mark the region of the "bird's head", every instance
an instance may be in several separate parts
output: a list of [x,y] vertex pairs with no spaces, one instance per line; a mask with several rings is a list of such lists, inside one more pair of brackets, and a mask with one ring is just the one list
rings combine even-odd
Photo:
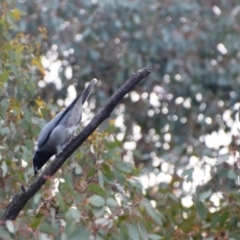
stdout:
[[34,170],[34,172],[35,176],[37,173],[45,164],[54,154],[53,153],[45,152],[38,150],[35,153],[33,160]]

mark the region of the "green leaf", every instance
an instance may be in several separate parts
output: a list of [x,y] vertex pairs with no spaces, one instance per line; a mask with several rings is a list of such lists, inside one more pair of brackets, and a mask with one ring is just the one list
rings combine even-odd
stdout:
[[119,152],[116,151],[116,149],[108,149],[108,150],[104,155],[104,159],[109,159],[117,161],[121,162],[120,161],[122,160],[120,155]]
[[93,211],[94,216],[97,217],[103,216],[104,212],[105,212],[105,208],[103,207],[94,207],[92,211]]
[[228,225],[230,229],[237,229],[238,227],[238,216],[234,216],[230,218]]
[[95,221],[95,222],[96,225],[100,225],[101,227],[106,226],[110,224],[112,220],[104,217],[100,218],[97,218]]
[[94,195],[90,197],[89,200],[90,204],[96,207],[102,207],[105,203],[105,202],[104,198],[98,195]]
[[4,227],[0,226],[0,233],[1,239],[8,240],[12,240],[13,239]]
[[4,51],[8,51],[13,48],[13,45],[8,43],[6,44],[2,47],[3,52]]
[[106,130],[106,132],[111,133],[112,133],[116,132],[118,128],[114,125],[109,125],[109,126]]
[[105,178],[103,173],[100,171],[99,170],[98,178],[98,182],[100,187],[103,188],[104,186],[104,178]]
[[65,233],[69,236],[75,232],[76,231],[76,227],[77,223],[76,221],[72,219],[71,221],[69,218],[67,222],[66,220]]
[[229,158],[229,153],[224,154],[220,155],[219,155],[217,159],[216,165],[220,165],[221,164],[224,162],[226,162]]
[[90,50],[89,54],[90,54],[91,59],[95,61],[98,61],[100,57],[101,56],[99,52],[95,50]]
[[206,209],[203,203],[204,202],[199,201],[195,204],[197,212],[199,216],[201,219],[205,219],[206,217],[206,213],[207,215]]
[[33,200],[34,204],[38,204],[41,198],[42,194],[40,193],[38,193],[34,195]]
[[64,190],[68,190],[72,196],[76,196],[76,192],[74,191],[73,184],[70,184],[70,183],[66,181],[67,182],[61,182],[59,185],[59,191],[60,189],[62,193]]
[[106,190],[101,187],[97,184],[93,183],[91,183],[90,185],[89,183],[88,189],[97,194],[103,196],[107,196],[107,194]]
[[105,181],[112,182],[116,181],[115,180],[115,176],[114,178],[113,172],[109,166],[110,165],[108,165],[104,163],[102,164],[102,168],[103,172],[102,173],[105,179]]
[[143,199],[142,202],[142,204],[145,208],[147,212],[152,218],[155,222],[162,226],[163,222],[162,223],[162,218],[161,216],[152,205],[147,199]]
[[137,225],[135,224],[129,224],[127,225],[129,236],[132,240],[140,240],[140,237]]
[[8,81],[9,74],[7,70],[4,70],[0,75],[0,82],[3,82],[1,83],[6,82]]
[[235,240],[239,239],[239,231],[237,230],[235,231],[234,231],[230,233],[229,234],[228,236],[230,240],[234,240],[237,239]]
[[228,177],[228,170],[224,169],[220,169],[218,172],[218,174],[222,177]]
[[162,237],[158,235],[154,234],[148,234],[148,239],[153,240],[158,240],[162,239]]
[[137,149],[136,149],[132,151],[134,156],[136,156],[136,157],[141,159],[142,157],[142,156],[141,152]]
[[133,170],[133,165],[131,163],[127,162],[116,162],[116,166],[118,170],[123,172],[126,173],[131,173]]
[[107,198],[106,203],[107,206],[111,208],[111,207],[115,208],[118,207],[118,204],[116,200],[112,198]]
[[75,168],[74,168],[76,176],[77,175],[83,174],[82,173],[83,171],[81,166],[79,164],[75,164]]
[[4,162],[6,161],[3,161],[1,166],[2,172],[2,177],[5,177],[8,171],[8,168],[6,163]]
[[71,184],[71,189],[73,189],[73,175],[69,173],[70,174],[66,174],[64,177],[64,178],[67,184],[68,183],[70,186]]
[[119,183],[119,184],[124,185],[126,181],[126,178],[124,174],[120,171],[116,169],[113,169],[114,174],[115,178]]
[[218,222],[219,218],[219,214],[217,213],[213,215],[211,219],[211,227],[212,229],[217,227]]
[[73,219],[78,222],[79,222],[81,215],[78,209],[70,209],[66,214],[66,218],[69,219]]
[[72,233],[68,238],[68,240],[85,240],[89,239],[90,235],[90,233],[87,229],[82,226],[80,226],[77,230]]
[[187,169],[183,171],[181,175],[182,177],[186,177],[186,181],[188,182],[192,180],[192,178],[193,170],[195,169],[191,168],[189,169]]
[[147,226],[145,219],[141,219],[138,224],[139,231],[140,233],[141,239],[147,239],[148,235],[146,228],[146,224]]
[[40,225],[44,217],[43,214],[38,214],[40,215],[35,216],[34,220],[30,223],[30,227],[33,229],[37,229]]
[[227,212],[223,212],[221,216],[219,218],[219,227],[222,228],[224,227],[230,215],[230,213],[226,211]]
[[237,176],[235,172],[233,171],[235,170],[230,169],[228,172],[228,178],[230,179],[237,180]]
[[208,198],[212,195],[212,191],[210,190],[206,191],[205,191],[201,193],[200,192],[199,200],[202,201]]
[[59,205],[61,209],[66,209],[65,201],[64,200],[60,192],[56,192],[56,198]]
[[109,149],[113,149],[118,148],[119,144],[119,142],[115,141],[110,141],[104,140],[104,146]]
[[140,179],[132,178],[129,182],[129,184],[132,184],[130,185],[138,190],[142,191],[143,187],[142,183],[138,180]]

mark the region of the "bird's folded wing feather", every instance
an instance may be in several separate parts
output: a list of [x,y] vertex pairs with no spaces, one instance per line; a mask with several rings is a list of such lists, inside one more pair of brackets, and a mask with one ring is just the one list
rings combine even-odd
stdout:
[[[73,109],[76,104],[80,104],[79,108],[78,106],[79,111],[81,110],[82,106],[86,100],[87,100],[97,81],[96,79],[93,79],[89,84],[83,91],[83,92],[79,94],[73,102],[64,110],[59,113],[49,122],[44,126],[38,137],[38,147],[43,147],[43,146],[48,140],[52,132],[56,126],[67,121],[68,123],[68,119],[65,118],[65,117],[69,111]],[[76,102],[80,100],[80,102],[78,103]]]
[[40,133],[38,137],[38,147],[42,147],[47,141],[49,137],[54,129],[58,124],[61,120],[64,114],[65,110],[68,110],[66,109],[63,111],[62,111],[56,115],[53,119],[44,126]]

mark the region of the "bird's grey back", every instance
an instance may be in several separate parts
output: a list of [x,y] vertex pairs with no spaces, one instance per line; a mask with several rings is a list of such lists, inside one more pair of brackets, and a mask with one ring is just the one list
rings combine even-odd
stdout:
[[41,147],[47,139],[56,125],[60,120],[61,119],[64,112],[65,111],[62,111],[60,112],[50,121],[44,126],[40,133],[38,137],[38,147]]
[[[97,81],[96,79],[93,79],[83,91],[83,92],[79,94],[73,102],[64,110],[59,113],[49,122],[44,126],[40,133],[38,137],[38,148],[42,147],[47,141],[55,127],[58,125],[64,125],[67,127],[73,125],[79,125],[79,124],[81,120],[82,107],[86,100],[87,100]],[[73,117],[69,118],[69,113]],[[74,114],[71,114],[72,110]]]

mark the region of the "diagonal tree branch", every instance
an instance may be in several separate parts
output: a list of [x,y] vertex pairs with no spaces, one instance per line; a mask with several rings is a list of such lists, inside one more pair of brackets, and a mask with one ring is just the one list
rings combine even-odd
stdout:
[[16,219],[18,215],[23,208],[26,204],[34,195],[45,183],[48,177],[53,175],[64,163],[67,159],[75,150],[81,146],[83,142],[87,139],[102,122],[109,117],[113,110],[124,96],[133,89],[133,87],[150,74],[152,69],[146,67],[133,74],[132,74],[130,78],[114,93],[105,106],[92,120],[79,134],[65,149],[63,153],[55,158],[55,159],[43,172],[29,187],[28,189],[15,197],[9,204],[6,208],[1,219],[3,225],[6,220],[12,220]]

